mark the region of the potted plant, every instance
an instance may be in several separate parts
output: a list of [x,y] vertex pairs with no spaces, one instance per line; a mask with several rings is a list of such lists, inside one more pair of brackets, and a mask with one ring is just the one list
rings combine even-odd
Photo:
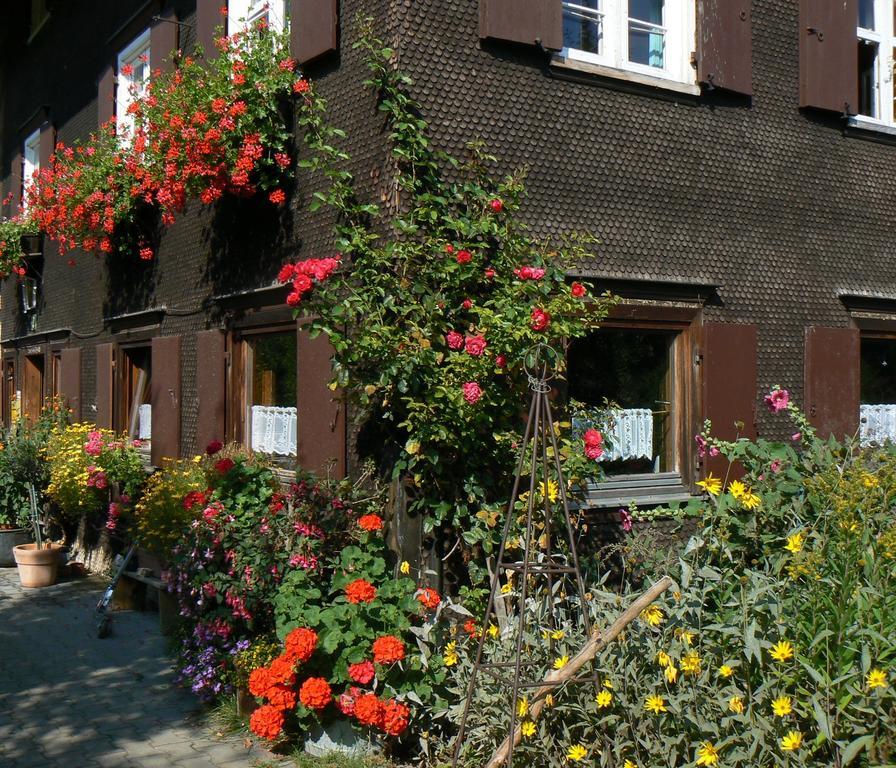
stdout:
[[28,542],[32,539],[27,527],[29,519],[29,508],[27,490],[15,477],[9,454],[4,447],[0,452],[0,567],[10,567],[16,565],[12,550],[16,545]]
[[33,486],[29,486],[29,500],[31,520],[35,541],[31,543],[25,543],[17,545],[12,549],[18,569],[21,586],[25,588],[35,588],[49,586],[56,582],[61,554],[64,546],[44,540],[41,530],[37,493]]

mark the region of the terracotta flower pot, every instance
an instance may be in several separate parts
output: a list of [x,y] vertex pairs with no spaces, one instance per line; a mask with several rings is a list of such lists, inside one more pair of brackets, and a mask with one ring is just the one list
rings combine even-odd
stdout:
[[13,550],[18,569],[21,586],[27,588],[33,588],[49,586],[56,582],[60,558],[63,547],[56,544],[49,544],[46,548],[38,549],[34,543],[16,545]]

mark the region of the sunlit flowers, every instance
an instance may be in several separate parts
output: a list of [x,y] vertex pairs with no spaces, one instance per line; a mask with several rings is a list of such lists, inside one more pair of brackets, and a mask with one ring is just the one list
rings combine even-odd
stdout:
[[570,747],[567,753],[567,758],[571,761],[577,762],[584,760],[587,755],[587,751],[585,747],[579,744],[577,744]]
[[657,662],[661,667],[665,667],[669,666],[672,662],[672,660],[668,653],[664,651],[660,651],[657,656]]
[[529,711],[529,706],[528,699],[524,697],[518,700],[517,707],[517,716],[520,718],[525,718]]
[[666,666],[664,672],[664,676],[668,683],[673,684],[677,681],[678,675],[678,669],[674,665],[670,664],[671,665]]
[[723,664],[717,669],[719,676],[725,678],[729,678],[734,674],[734,670],[731,666],[727,664]]
[[524,737],[528,738],[534,735],[536,731],[536,726],[534,722],[530,721],[526,721],[521,724],[521,732]]
[[668,711],[666,705],[664,698],[655,694],[647,696],[644,707],[645,710],[654,714],[660,714]]
[[716,747],[710,742],[706,741],[698,748],[696,764],[699,766],[712,766],[718,763],[719,759],[719,753]]
[[787,538],[787,542],[784,548],[794,554],[802,551],[805,539],[805,535],[801,532],[793,534]]
[[558,670],[563,669],[569,662],[569,655],[564,655],[555,659],[553,663],[553,669]]
[[743,698],[741,696],[735,695],[728,700],[728,710],[736,714],[742,714],[745,710],[745,706]]
[[772,701],[772,709],[774,714],[778,717],[785,717],[789,715],[793,712],[792,699],[790,696],[782,695]]
[[780,743],[781,749],[785,751],[796,751],[801,747],[803,738],[801,732],[794,730],[790,730],[785,736],[781,738]]
[[866,685],[869,690],[873,690],[877,688],[886,688],[888,685],[888,676],[886,672],[880,669],[872,669],[868,674],[866,678]]
[[794,654],[794,650],[792,644],[788,641],[782,640],[771,647],[770,654],[774,660],[782,663],[792,658]]
[[653,604],[646,607],[640,614],[640,618],[651,627],[657,627],[662,623],[664,616],[662,610],[656,605]]
[[612,704],[613,696],[609,690],[601,690],[597,695],[595,700],[598,708],[603,709],[608,707]]
[[715,477],[710,473],[705,479],[697,482],[696,485],[701,488],[706,492],[713,496],[717,496],[720,494],[722,487],[722,483],[721,479]]
[[694,675],[698,675],[701,670],[701,659],[698,653],[694,651],[691,651],[682,658],[680,664],[682,670],[685,674]]
[[457,664],[459,660],[457,652],[457,645],[456,641],[451,641],[446,646],[443,656],[444,665],[449,667]]

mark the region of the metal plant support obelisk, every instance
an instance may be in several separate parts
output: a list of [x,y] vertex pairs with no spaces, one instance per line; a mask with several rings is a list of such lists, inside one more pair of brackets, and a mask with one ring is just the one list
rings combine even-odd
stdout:
[[[472,702],[481,673],[486,673],[495,682],[513,687],[510,708],[506,765],[512,767],[520,692],[529,689],[538,689],[563,683],[546,683],[544,677],[528,678],[525,670],[540,666],[537,662],[525,658],[524,641],[527,625],[527,606],[537,594],[537,586],[530,591],[530,579],[535,584],[541,579],[550,608],[547,613],[548,629],[557,629],[554,597],[557,581],[574,580],[586,636],[591,637],[591,624],[585,600],[585,590],[576,550],[576,545],[549,398],[550,381],[548,354],[557,354],[547,346],[538,345],[526,357],[534,361],[526,370],[533,394],[519,459],[486,609],[453,754],[452,765],[457,768]],[[501,574],[519,574],[520,599],[517,605],[516,646],[513,661],[491,662],[482,659],[489,623],[497,601],[504,598],[500,586]],[[529,484],[524,533],[520,538],[520,560],[507,560],[508,544],[517,512],[516,507],[527,458],[529,452]],[[569,562],[555,551],[553,534],[554,512],[549,485],[550,479],[556,479],[557,492],[569,556]],[[587,682],[597,685],[594,675],[574,678],[563,682]],[[543,521],[543,534],[535,531]],[[548,641],[553,645],[552,633],[547,632]]]

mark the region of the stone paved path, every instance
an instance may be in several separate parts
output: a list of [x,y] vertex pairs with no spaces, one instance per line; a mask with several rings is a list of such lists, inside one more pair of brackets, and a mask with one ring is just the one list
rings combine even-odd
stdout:
[[19,585],[16,568],[0,568],[0,767],[5,768],[231,768],[247,768],[272,755],[240,738],[217,738],[204,722],[194,697],[172,685],[173,675],[156,613],[115,612],[112,637],[100,640],[93,635],[92,609],[106,584],[97,577],[64,582],[45,589],[23,590]]

